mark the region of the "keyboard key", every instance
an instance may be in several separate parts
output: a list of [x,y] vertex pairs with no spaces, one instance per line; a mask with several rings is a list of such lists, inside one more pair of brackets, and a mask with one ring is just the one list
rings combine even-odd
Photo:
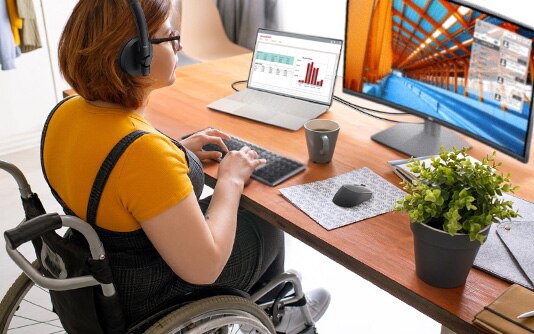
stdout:
[[[253,172],[251,177],[261,182],[271,186],[275,186],[289,178],[297,174],[305,169],[305,166],[301,163],[279,155],[273,152],[232,136],[230,140],[223,139],[223,141],[229,150],[240,150],[243,146],[247,146],[257,152],[259,157],[267,160],[266,164],[260,167]],[[217,151],[223,154],[222,159],[227,154],[218,145],[212,144],[207,144],[202,149],[206,151]]]

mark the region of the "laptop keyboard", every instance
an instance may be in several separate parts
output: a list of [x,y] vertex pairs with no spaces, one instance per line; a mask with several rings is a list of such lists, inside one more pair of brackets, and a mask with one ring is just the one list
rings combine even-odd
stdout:
[[231,95],[232,98],[245,104],[252,110],[265,110],[271,115],[278,113],[286,113],[298,117],[310,119],[315,117],[328,109],[328,106],[298,99],[250,89],[245,89],[236,94]]
[[[280,155],[258,146],[232,136],[230,140],[222,139],[229,151],[236,150],[240,150],[243,146],[247,146],[257,152],[259,157],[267,160],[266,164],[258,168],[252,173],[251,177],[261,182],[270,186],[275,186],[304,170],[305,166],[301,163]],[[203,150],[208,151],[217,151],[222,153],[224,158],[225,154],[220,147],[214,144],[208,144],[203,147]]]

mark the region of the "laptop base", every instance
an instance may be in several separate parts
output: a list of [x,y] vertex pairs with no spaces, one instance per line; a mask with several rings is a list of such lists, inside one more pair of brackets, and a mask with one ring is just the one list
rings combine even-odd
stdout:
[[276,126],[295,131],[301,128],[307,120],[316,118],[328,110],[329,106],[265,92],[247,88],[209,104],[208,108],[219,111]]

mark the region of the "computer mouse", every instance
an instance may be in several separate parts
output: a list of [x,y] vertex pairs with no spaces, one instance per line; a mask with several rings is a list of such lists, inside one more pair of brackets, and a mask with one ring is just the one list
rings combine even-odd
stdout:
[[366,186],[362,184],[358,185],[352,184],[346,184],[342,185],[333,198],[333,203],[339,206],[344,207],[352,207],[360,204],[368,200],[372,197],[372,192]]

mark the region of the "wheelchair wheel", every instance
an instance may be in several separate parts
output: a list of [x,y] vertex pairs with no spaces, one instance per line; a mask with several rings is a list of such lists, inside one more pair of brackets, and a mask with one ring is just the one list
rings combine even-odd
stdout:
[[266,313],[255,304],[248,299],[236,296],[217,296],[203,299],[202,299],[184,306],[174,311],[158,321],[144,333],[149,334],[174,333],[202,334],[206,333],[215,334],[243,334],[247,333],[274,334],[276,333],[274,326]]
[[[48,290],[36,286],[23,272],[13,284],[0,303],[0,334],[13,333],[66,333],[63,328],[57,315],[53,312]],[[38,270],[39,263],[35,260],[31,265]]]

